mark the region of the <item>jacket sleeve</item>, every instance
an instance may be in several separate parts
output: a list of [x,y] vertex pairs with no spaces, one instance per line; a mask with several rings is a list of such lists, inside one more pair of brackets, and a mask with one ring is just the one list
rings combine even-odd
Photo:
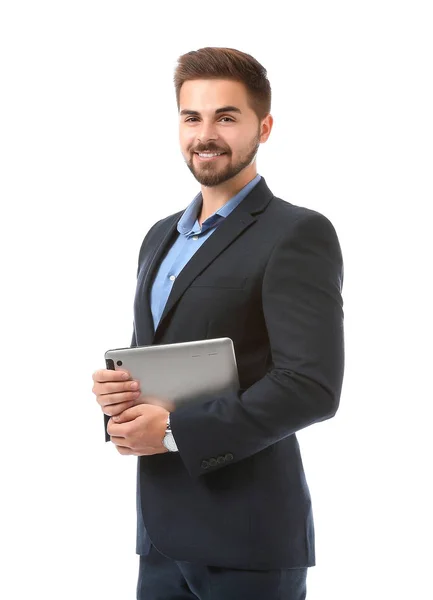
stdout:
[[344,365],[343,301],[341,296],[343,281],[343,261],[340,245],[333,225],[325,216],[315,211],[310,211],[308,216],[300,218],[277,241],[267,262],[262,281],[262,304],[270,345],[272,364],[267,373],[245,391],[199,401],[176,408],[171,414],[171,427],[182,459],[190,475],[194,477],[211,472],[243,459],[314,423],[331,418],[338,409],[343,379]]

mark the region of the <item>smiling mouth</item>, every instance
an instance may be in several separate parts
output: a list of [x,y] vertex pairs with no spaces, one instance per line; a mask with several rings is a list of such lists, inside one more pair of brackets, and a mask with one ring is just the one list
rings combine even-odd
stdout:
[[[199,161],[207,162],[215,160],[216,160],[227,153],[223,152],[216,153],[202,153],[194,152],[194,153],[198,158]],[[201,156],[199,155],[202,154]]]

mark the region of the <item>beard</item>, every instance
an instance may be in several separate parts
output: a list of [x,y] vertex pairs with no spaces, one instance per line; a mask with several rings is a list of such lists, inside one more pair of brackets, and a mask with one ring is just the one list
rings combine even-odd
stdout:
[[[194,153],[189,161],[185,161],[189,169],[197,181],[202,185],[208,187],[213,187],[221,184],[236,176],[240,172],[251,164],[255,158],[260,144],[260,129],[253,139],[250,145],[243,153],[241,158],[235,163],[229,163],[225,166],[220,166],[217,162],[225,160],[224,158],[213,161],[198,163],[197,159],[194,159]],[[210,143],[207,148],[213,148]],[[225,156],[231,156],[228,152]]]

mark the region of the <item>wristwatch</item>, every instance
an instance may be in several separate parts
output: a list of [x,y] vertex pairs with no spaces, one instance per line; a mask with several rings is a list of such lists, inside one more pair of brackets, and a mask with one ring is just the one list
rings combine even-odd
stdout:
[[165,432],[165,436],[163,440],[163,444],[169,451],[173,452],[178,451],[178,449],[171,429],[170,420],[170,412],[168,415],[166,430]]

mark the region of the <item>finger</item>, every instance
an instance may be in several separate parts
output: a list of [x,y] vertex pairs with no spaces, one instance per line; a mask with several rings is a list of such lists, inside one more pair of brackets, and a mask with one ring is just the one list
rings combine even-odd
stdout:
[[131,448],[115,445],[117,446],[115,446],[118,452],[123,455],[133,455],[136,453],[130,449]]
[[134,393],[130,392],[126,393],[110,395],[97,396],[96,400],[103,410],[104,411],[106,407],[114,406],[121,403],[134,401],[136,403],[140,403],[140,392]]
[[125,447],[130,447],[125,444],[126,437],[125,439],[124,437],[117,435],[113,436],[110,436],[110,440],[117,445]]
[[116,393],[126,391],[137,391],[140,387],[140,382],[136,380],[130,380],[123,382],[110,382],[95,384],[95,386],[98,386],[101,390],[103,394],[110,393]]
[[127,409],[117,416],[116,415],[116,419],[118,419],[118,423],[126,423],[131,421],[143,415],[145,410],[145,405],[141,404],[138,404]]
[[108,395],[98,396],[96,398],[97,403],[99,404],[104,412],[106,407],[109,407],[126,402],[133,402],[139,405],[140,401],[140,392],[135,393],[131,393],[121,394]]
[[96,395],[114,394],[128,391],[137,391],[140,387],[140,382],[136,380],[129,380],[125,382],[95,382],[91,391]]
[[121,381],[129,379],[130,375],[129,372],[122,370],[101,369],[96,371],[92,374],[92,378],[95,382],[116,381]]
[[111,404],[107,404],[100,407],[103,413],[109,416],[117,416],[125,410],[134,406],[135,398],[131,400],[119,403]]
[[121,424],[123,423],[118,424],[114,422],[112,418],[107,423],[106,431],[109,435],[114,437],[123,438],[123,443],[127,435],[128,424]]
[[129,448],[124,446],[120,446],[116,445],[116,448],[120,454],[124,455],[145,456],[150,456],[156,454],[168,453],[168,451],[165,447],[159,448],[149,447],[141,448],[138,450],[133,450]]

